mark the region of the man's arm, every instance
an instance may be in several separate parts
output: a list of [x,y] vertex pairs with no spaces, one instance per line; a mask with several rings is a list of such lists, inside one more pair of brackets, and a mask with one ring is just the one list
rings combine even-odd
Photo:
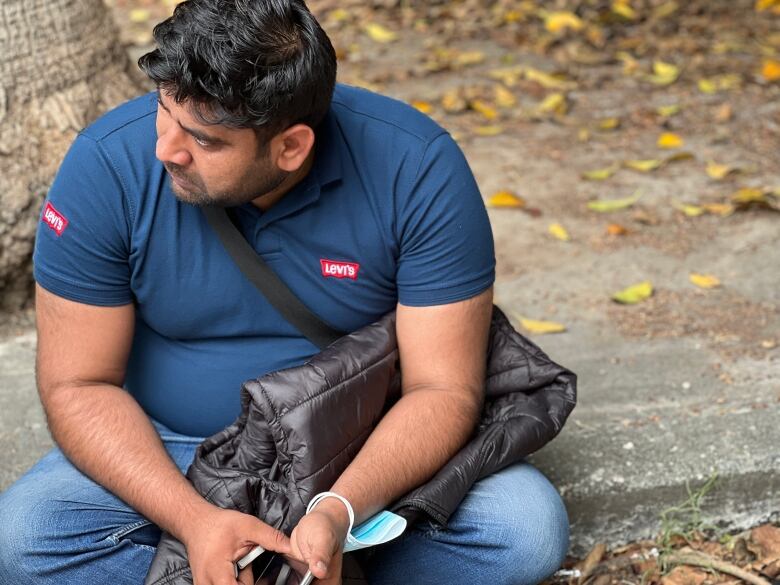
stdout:
[[[423,307],[398,306],[396,326],[402,372],[402,397],[384,417],[353,461],[331,489],[348,499],[355,510],[356,524],[366,519],[403,495],[431,478],[464,444],[473,431],[481,411],[489,327],[492,311],[492,288],[473,298],[446,305]],[[292,534],[293,553],[306,561],[316,577],[323,578],[327,572],[336,584],[340,570],[340,554],[330,546],[338,547],[346,534],[346,513],[343,504],[335,499],[325,499],[299,525],[306,534]],[[320,562],[333,565],[326,569],[316,564]]]
[[209,503],[199,495],[170,458],[149,419],[134,399],[122,387],[134,329],[134,309],[132,305],[116,307],[97,307],[74,302],[59,297],[38,286],[36,290],[38,345],[36,370],[39,392],[53,437],[68,458],[87,475],[119,497],[140,513],[186,544],[197,584],[234,583],[232,562],[255,543],[282,552],[289,550],[285,536],[250,516],[221,509]]

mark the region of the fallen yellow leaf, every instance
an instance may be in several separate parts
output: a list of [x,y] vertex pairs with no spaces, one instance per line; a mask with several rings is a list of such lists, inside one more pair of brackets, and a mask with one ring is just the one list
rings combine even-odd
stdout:
[[342,8],[337,8],[330,11],[327,15],[327,19],[336,22],[342,22],[348,20],[350,17],[350,13],[346,10]]
[[660,116],[665,117],[670,117],[680,112],[681,108],[678,104],[673,104],[665,106],[661,106],[656,109],[656,111]]
[[696,217],[701,215],[705,213],[705,209],[703,207],[699,206],[681,203],[677,201],[672,201],[672,206],[674,207],[689,217]]
[[611,167],[607,167],[602,169],[597,169],[590,171],[586,171],[582,174],[582,178],[591,181],[605,181],[615,174],[620,167],[616,165],[612,165]]
[[143,23],[149,20],[151,15],[148,9],[141,8],[137,8],[130,11],[129,18],[131,22],[136,23]]
[[735,167],[723,164],[718,164],[710,160],[706,168],[706,172],[709,177],[716,180],[721,180],[725,179],[728,175],[737,171]]
[[606,232],[610,235],[616,236],[620,236],[628,234],[629,230],[623,226],[619,224],[613,223],[607,224]]
[[741,204],[745,204],[753,202],[765,202],[765,190],[760,188],[742,188],[731,195],[730,199],[735,203]]
[[584,23],[578,16],[571,12],[562,11],[548,13],[545,19],[545,28],[550,32],[554,34],[560,34],[570,30],[576,31],[580,30],[584,27]]
[[658,139],[657,144],[658,148],[668,149],[672,149],[681,147],[684,143],[683,139],[678,135],[670,132],[666,132],[661,134]]
[[476,99],[471,101],[469,105],[471,109],[479,113],[483,116],[488,120],[494,120],[498,117],[498,113],[495,108],[486,102],[485,101]]
[[677,80],[680,74],[678,66],[658,60],[653,63],[653,75],[649,78],[652,83],[663,86],[672,84]]
[[561,93],[554,93],[547,96],[538,106],[538,112],[551,113],[558,115],[565,115],[568,110],[568,105],[566,96]]
[[704,78],[699,80],[697,84],[700,91],[706,94],[713,94],[722,91],[726,91],[738,88],[742,82],[741,76],[737,74],[725,74],[723,75],[716,76],[709,78]]
[[433,106],[430,102],[419,100],[414,100],[410,103],[413,107],[425,114],[430,114],[434,110]]
[[637,193],[629,197],[611,200],[597,200],[589,201],[587,205],[590,210],[602,213],[621,210],[629,207],[636,203],[640,199],[641,195]]
[[612,295],[612,299],[617,302],[623,304],[636,304],[650,297],[653,293],[653,287],[650,281],[644,281],[644,282],[630,286]]
[[520,321],[520,323],[525,330],[531,333],[542,334],[549,334],[565,332],[566,328],[565,325],[556,322],[536,320],[528,319],[518,314],[515,314],[516,318]]
[[598,121],[598,129],[608,131],[616,129],[619,127],[621,122],[619,118],[613,117],[609,118],[605,118]]
[[717,277],[710,275],[695,273],[691,273],[689,276],[690,282],[699,287],[705,289],[710,289],[719,287],[721,284],[720,280]]
[[590,131],[586,128],[580,128],[577,135],[578,141],[583,142],[587,142],[590,140],[591,136]]
[[707,204],[702,204],[702,207],[709,213],[723,217],[731,215],[734,211],[734,206],[730,204],[718,203],[711,203]]
[[512,192],[507,190],[500,190],[492,195],[488,200],[488,205],[492,207],[502,207],[519,208],[523,207],[527,204],[523,199]]
[[508,87],[514,87],[517,83],[525,74],[525,67],[517,65],[516,66],[506,67],[491,70],[487,73],[491,78],[499,80]]
[[658,159],[643,159],[639,160],[628,160],[623,162],[626,167],[639,172],[648,172],[657,169],[663,165],[663,161]]
[[656,19],[661,19],[666,18],[672,15],[679,9],[679,5],[673,0],[671,0],[659,6],[653,10],[653,17]]
[[370,38],[376,42],[383,43],[389,43],[398,39],[398,35],[394,32],[377,23],[368,23],[364,25],[364,29]]
[[568,232],[560,223],[554,223],[549,226],[548,230],[551,235],[557,239],[564,241],[570,241],[570,236]]
[[547,89],[573,89],[576,85],[576,84],[561,77],[553,75],[537,69],[531,68],[524,69],[524,75],[527,80],[538,83],[543,87]]
[[496,85],[494,88],[494,92],[496,104],[500,107],[505,108],[511,108],[517,104],[517,100],[514,94],[510,91],[501,85]]
[[780,14],[780,0],[757,0],[755,5],[755,9],[760,12],[764,11],[769,10],[775,14]]
[[615,0],[612,4],[611,11],[628,20],[634,20],[637,18],[637,14],[635,10],[630,6],[630,2],[627,0]]
[[464,111],[468,105],[456,88],[445,92],[441,99],[442,107],[449,113],[456,113]]
[[696,157],[690,152],[684,151],[680,151],[670,155],[664,159],[663,164],[667,164],[677,162],[694,159]]
[[500,125],[481,125],[473,128],[474,133],[480,136],[495,136],[500,134],[504,131],[504,127]]
[[762,66],[761,73],[762,77],[767,81],[772,82],[780,80],[780,61],[775,60],[771,59],[765,59]]

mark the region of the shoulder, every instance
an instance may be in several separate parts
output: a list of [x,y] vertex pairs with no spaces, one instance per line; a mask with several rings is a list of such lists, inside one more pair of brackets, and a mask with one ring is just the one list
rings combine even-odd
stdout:
[[126,102],[107,112],[82,131],[81,134],[97,142],[101,142],[112,138],[120,138],[125,135],[134,135],[139,132],[146,133],[154,128],[157,105],[155,93],[151,92]]
[[360,88],[339,84],[334,92],[332,107],[341,127],[351,134],[350,130],[361,129],[369,134],[361,134],[372,140],[379,136],[384,136],[396,141],[426,145],[438,136],[446,132],[443,128],[426,115],[409,105],[399,100]]

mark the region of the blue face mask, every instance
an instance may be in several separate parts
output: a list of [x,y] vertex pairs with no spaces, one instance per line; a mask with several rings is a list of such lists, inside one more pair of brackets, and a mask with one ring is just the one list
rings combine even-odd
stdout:
[[401,535],[404,531],[407,525],[406,519],[389,511],[385,510],[375,515],[359,525],[353,528],[344,547],[344,552],[348,552],[378,545],[389,541]]

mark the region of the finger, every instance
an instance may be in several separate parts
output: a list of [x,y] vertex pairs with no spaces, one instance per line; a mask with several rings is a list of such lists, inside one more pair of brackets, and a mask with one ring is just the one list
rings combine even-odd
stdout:
[[338,550],[332,557],[330,565],[327,574],[324,578],[320,578],[317,582],[318,585],[341,585],[342,567],[342,552]]
[[254,521],[252,525],[251,538],[253,541],[261,546],[266,550],[270,550],[284,554],[288,554],[291,551],[289,538],[282,532],[272,527],[257,519],[253,518]]
[[[239,582],[243,585],[254,585],[254,577],[251,563],[244,569],[239,572]],[[259,582],[262,583],[262,581]]]

